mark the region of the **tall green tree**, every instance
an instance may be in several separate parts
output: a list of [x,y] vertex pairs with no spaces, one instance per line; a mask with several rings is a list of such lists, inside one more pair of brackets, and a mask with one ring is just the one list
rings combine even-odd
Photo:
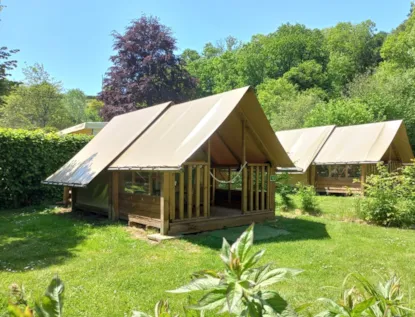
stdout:
[[65,94],[62,101],[65,108],[67,112],[72,124],[76,124],[81,123],[87,121],[87,98],[85,94],[79,89],[71,89]]
[[5,104],[1,111],[0,118],[0,124],[5,127],[20,128],[46,128],[53,127],[59,129],[66,127],[70,124],[68,113],[62,103],[62,96],[60,83],[53,80],[50,76],[44,69],[43,65],[35,64],[24,69],[25,78],[24,83],[15,89],[10,95],[5,98]]

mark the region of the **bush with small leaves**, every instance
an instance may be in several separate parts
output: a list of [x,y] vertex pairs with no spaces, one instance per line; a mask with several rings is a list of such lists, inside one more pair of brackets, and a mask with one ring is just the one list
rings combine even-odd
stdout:
[[296,195],[299,197],[302,210],[308,212],[314,212],[318,211],[318,205],[316,192],[314,186],[305,185],[299,182],[296,186],[297,187],[297,191]]

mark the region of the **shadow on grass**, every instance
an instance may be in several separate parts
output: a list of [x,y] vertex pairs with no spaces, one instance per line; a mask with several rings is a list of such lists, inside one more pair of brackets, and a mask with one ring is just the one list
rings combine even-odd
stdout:
[[[288,234],[282,234],[277,236],[255,241],[255,245],[259,245],[273,243],[306,240],[314,240],[331,239],[326,229],[325,223],[297,218],[289,218],[278,216],[275,221],[269,221],[262,226],[268,226],[280,230],[288,231]],[[205,232],[200,234],[186,235],[182,238],[194,244],[209,247],[213,249],[220,249],[222,245],[222,237]],[[257,230],[261,230],[261,225],[255,227],[254,235]],[[226,235],[223,237],[227,238]]]
[[12,271],[32,270],[44,268],[53,265],[59,264],[74,256],[76,247],[86,238],[92,227],[109,225],[109,222],[92,215],[75,212],[57,212],[52,208],[32,207],[12,211],[8,210],[4,210],[0,211],[0,271]]

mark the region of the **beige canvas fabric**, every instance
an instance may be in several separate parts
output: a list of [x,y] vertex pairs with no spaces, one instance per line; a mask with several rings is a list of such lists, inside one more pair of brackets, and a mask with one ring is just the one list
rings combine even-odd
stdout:
[[304,172],[307,170],[335,128],[334,124],[329,126],[326,126],[309,128],[290,130],[276,132],[277,137],[293,162],[297,168]]
[[48,177],[44,183],[56,184],[80,187],[86,186],[120,154],[124,150],[152,124],[172,103],[168,102],[166,103],[114,117],[88,144],[63,166],[52,175]]
[[329,164],[342,164],[347,163],[351,164],[366,163],[375,163],[381,161],[386,152],[392,143],[402,162],[409,162],[413,157],[413,153],[407,135],[405,126],[401,120],[391,121],[343,127],[337,127],[333,132],[313,162],[318,165]]
[[[248,87],[242,88],[219,94],[172,106],[139,138],[117,159],[110,166],[110,170],[123,169],[142,169],[177,170],[194,153],[200,148],[206,149],[206,143],[210,136],[215,136],[212,140],[215,144],[210,148],[216,152],[211,154],[215,164],[241,164],[242,135],[241,118],[246,116],[250,129],[247,139],[247,162],[265,162],[270,161],[281,166],[293,166],[292,162],[278,141],[256,98],[254,92]],[[260,150],[259,142],[265,148]],[[222,140],[226,140],[227,150]],[[222,147],[222,154],[217,152]]]

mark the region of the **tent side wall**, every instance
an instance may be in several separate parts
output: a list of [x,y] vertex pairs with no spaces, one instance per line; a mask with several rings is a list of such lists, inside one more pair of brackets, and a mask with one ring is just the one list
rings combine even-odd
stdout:
[[109,188],[111,173],[107,171],[104,171],[97,175],[97,176],[87,187],[83,188],[72,188],[73,196],[72,198],[75,208],[85,210],[92,211],[101,214],[107,215],[109,211]]

